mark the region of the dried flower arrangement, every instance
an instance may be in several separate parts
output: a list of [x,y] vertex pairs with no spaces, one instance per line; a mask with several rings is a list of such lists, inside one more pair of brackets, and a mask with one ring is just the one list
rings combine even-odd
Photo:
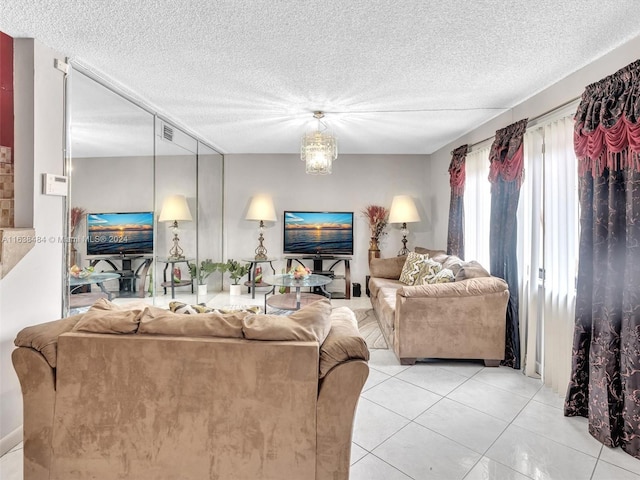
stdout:
[[72,207],[70,215],[70,236],[74,236],[77,227],[82,219],[86,213],[86,210],[80,207]]
[[384,230],[388,223],[388,219],[389,211],[385,207],[376,205],[368,205],[362,212],[369,222],[371,237],[377,240],[386,233]]

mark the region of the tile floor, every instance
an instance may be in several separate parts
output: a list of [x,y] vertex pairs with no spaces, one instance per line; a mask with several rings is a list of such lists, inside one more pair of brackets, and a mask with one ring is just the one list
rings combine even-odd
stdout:
[[[371,350],[370,374],[357,409],[353,438],[351,480],[421,480],[426,479],[463,480],[640,480],[640,462],[618,449],[605,448],[588,434],[586,418],[565,418],[562,413],[562,398],[541,385],[539,380],[528,378],[509,368],[485,368],[482,363],[455,361],[425,361],[412,366],[400,366],[390,350]],[[0,458],[0,480],[22,480],[22,444]],[[207,303],[213,306],[244,304],[261,304],[265,298],[259,292],[254,301],[247,295],[233,298],[224,293],[211,296]],[[352,309],[370,307],[368,297],[361,297],[350,300],[335,300],[334,305],[349,305]],[[187,295],[177,300],[192,301]]]

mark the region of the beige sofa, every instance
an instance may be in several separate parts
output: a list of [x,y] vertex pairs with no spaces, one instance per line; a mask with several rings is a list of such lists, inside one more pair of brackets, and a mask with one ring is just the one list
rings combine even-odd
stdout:
[[506,320],[506,309],[509,296],[508,287],[504,280],[491,276],[476,262],[465,262],[454,256],[448,256],[445,252],[416,248],[417,253],[428,253],[432,259],[451,269],[457,277],[455,282],[412,286],[404,285],[399,280],[406,257],[372,259],[370,266],[371,277],[369,281],[370,299],[379,321],[384,337],[402,364],[412,364],[422,358],[483,359],[486,365],[497,366],[504,357]]
[[18,334],[12,360],[21,384],[24,406],[24,480],[131,479],[139,480],[210,479],[233,480],[287,479],[348,480],[353,418],[359,395],[368,374],[368,349],[358,331],[354,313],[345,307],[332,309],[328,300],[321,300],[287,317],[243,313],[185,315],[150,307],[143,310],[119,310],[102,300],[85,314],[26,328]]

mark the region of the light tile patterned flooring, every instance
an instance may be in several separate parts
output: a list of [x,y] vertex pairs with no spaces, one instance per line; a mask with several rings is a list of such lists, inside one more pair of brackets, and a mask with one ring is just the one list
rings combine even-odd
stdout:
[[[541,385],[539,380],[529,378],[510,368],[485,368],[482,363],[455,361],[429,361],[401,367],[390,350],[371,350],[370,373],[358,406],[353,436],[351,480],[416,480],[431,479],[454,480],[640,480],[640,462],[619,449],[611,449],[603,446],[588,434],[586,418],[565,418],[562,413],[562,398]],[[22,480],[22,451],[20,445],[0,459],[0,480]],[[248,303],[261,304],[264,296],[259,293],[254,301],[247,295],[230,299],[227,292],[212,297],[207,303],[218,306]],[[354,309],[370,307],[368,297],[334,301],[334,305],[347,305]],[[189,302],[194,300],[184,297],[177,299]]]

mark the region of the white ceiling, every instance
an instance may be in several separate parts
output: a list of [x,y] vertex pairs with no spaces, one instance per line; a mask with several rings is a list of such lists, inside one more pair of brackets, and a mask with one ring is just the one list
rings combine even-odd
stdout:
[[301,134],[317,125],[312,117],[313,110],[326,110],[326,124],[338,136],[340,153],[429,154],[640,34],[640,10],[637,0],[484,0],[480,1],[388,0],[220,0],[147,0],[113,2],[82,0],[2,0],[0,7],[0,30],[14,37],[33,37],[91,70],[120,85],[141,100],[202,137],[224,153],[298,153]]

